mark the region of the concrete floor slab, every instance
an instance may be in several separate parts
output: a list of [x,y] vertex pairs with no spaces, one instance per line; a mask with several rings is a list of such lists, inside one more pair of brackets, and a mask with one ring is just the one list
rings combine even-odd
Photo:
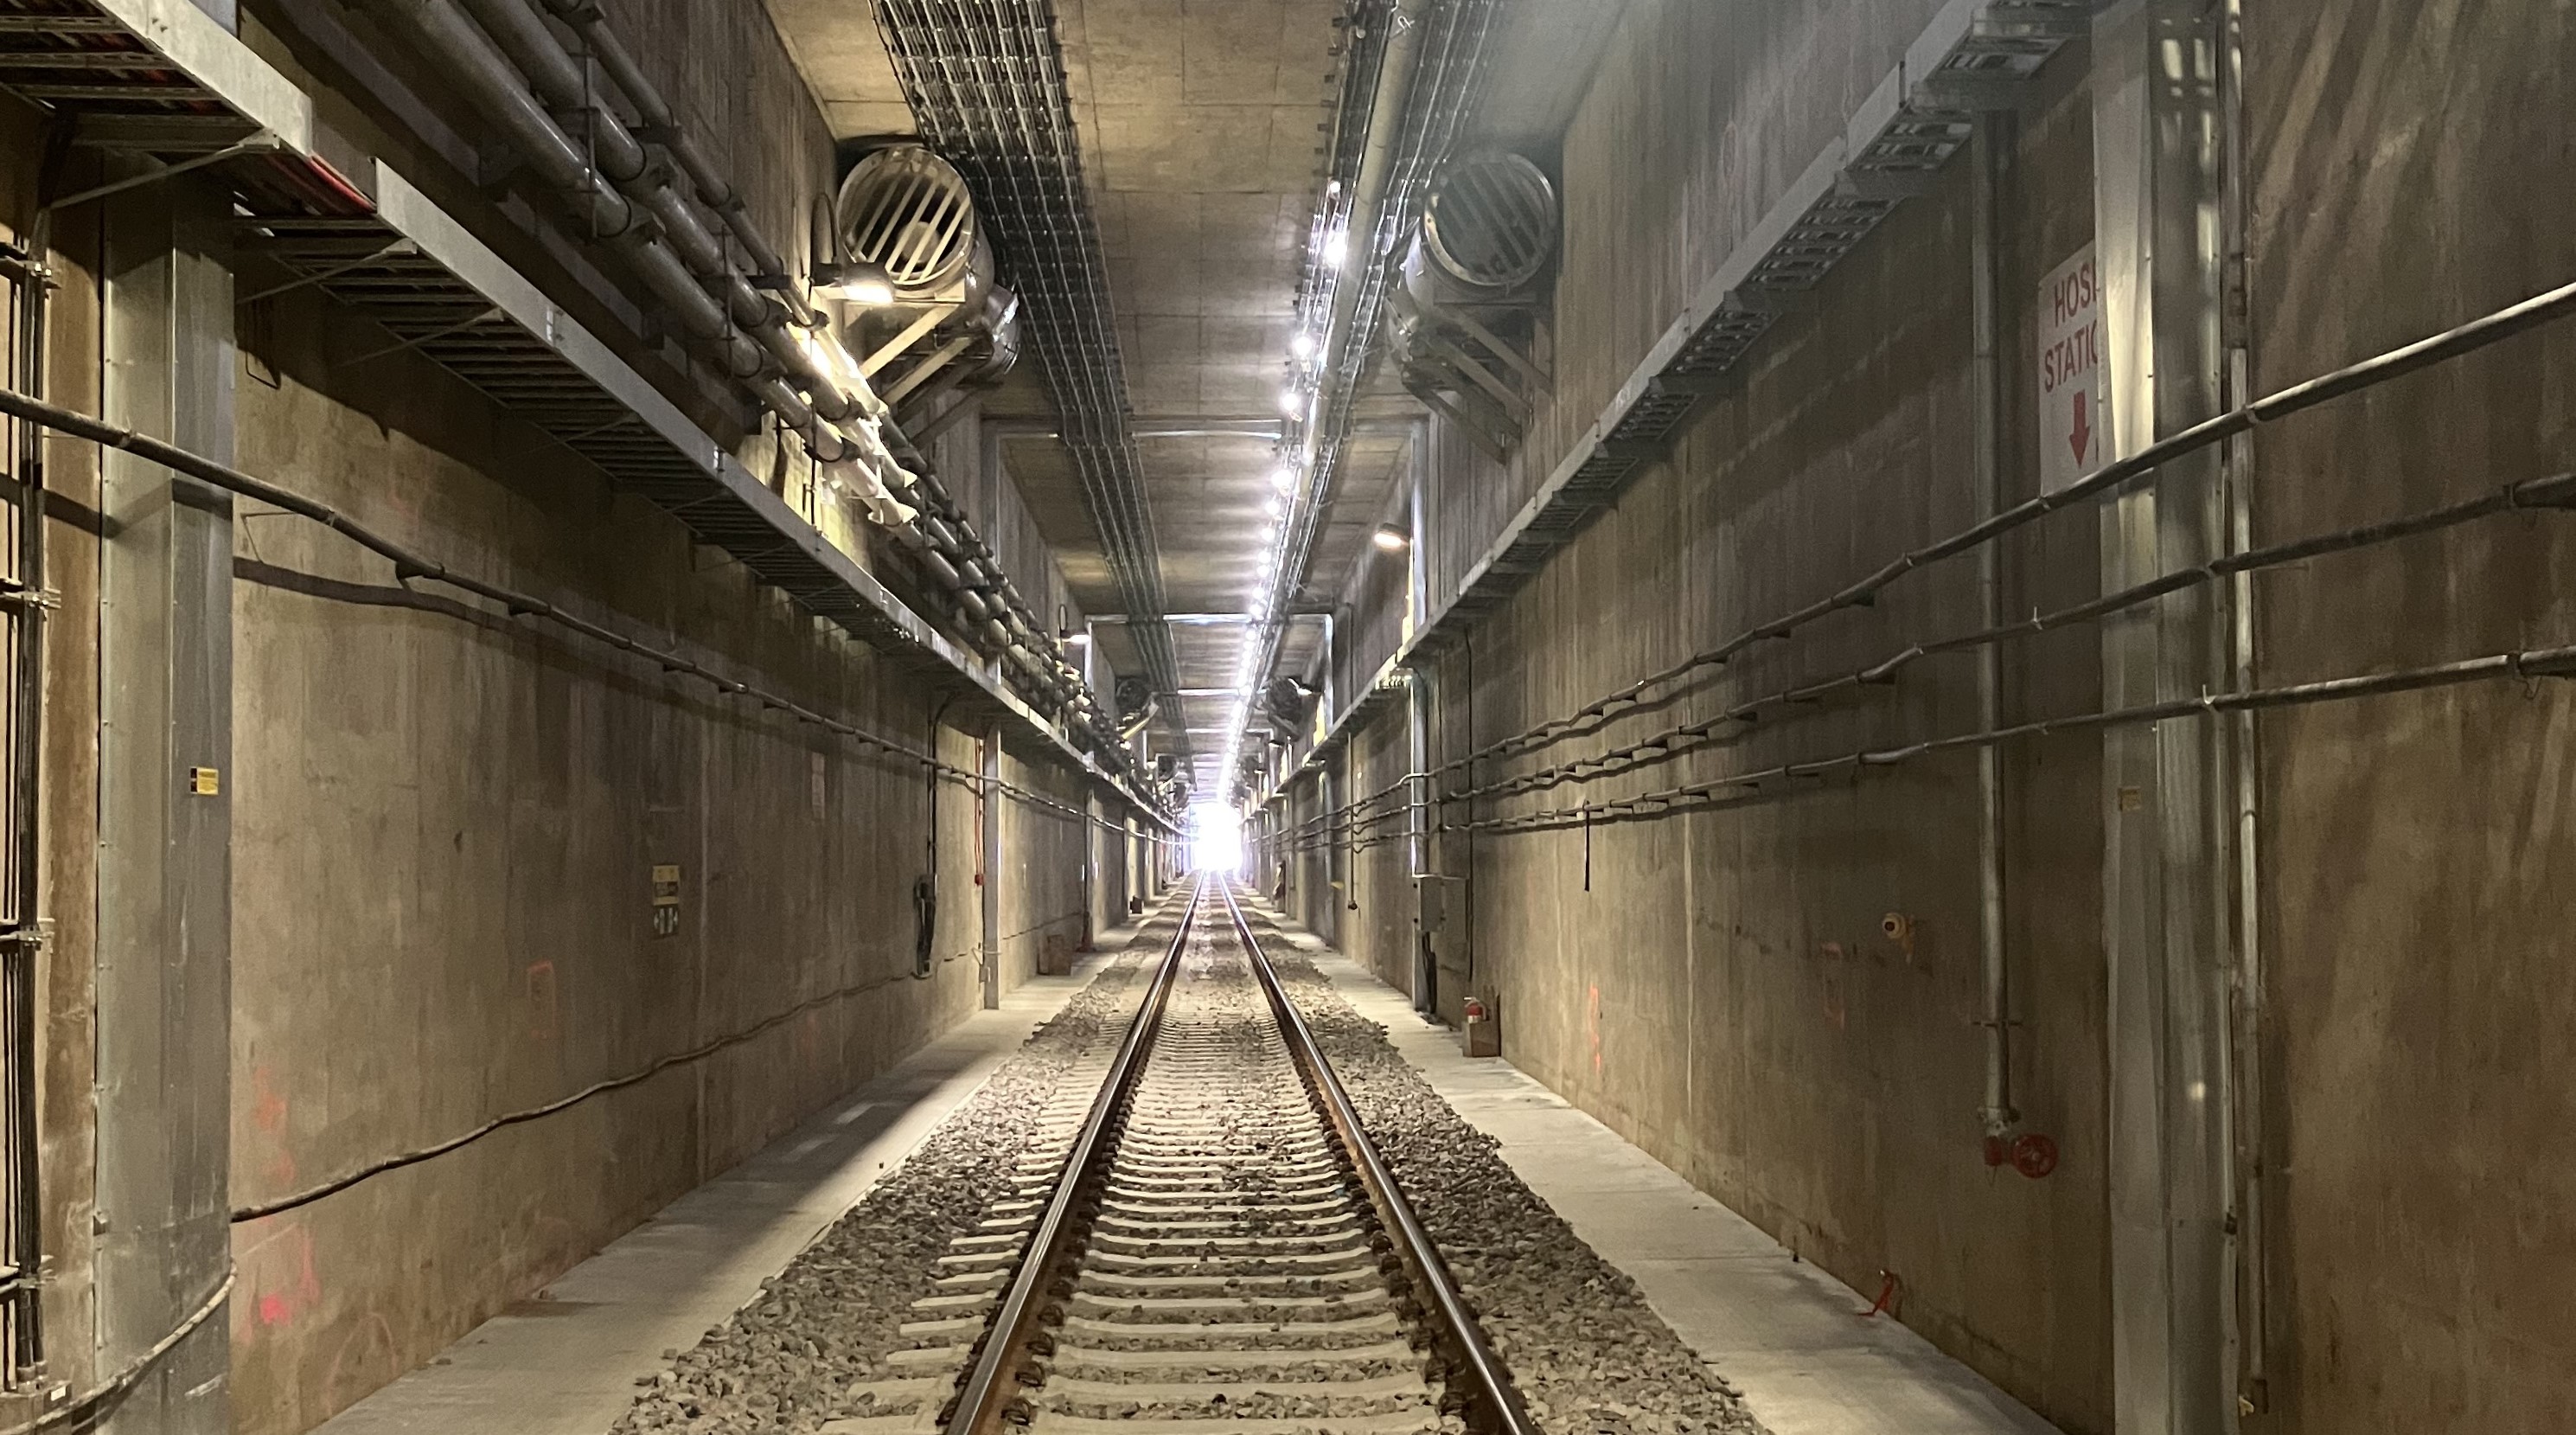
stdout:
[[[1096,973],[1101,957],[1083,959],[1071,976],[1035,978],[1006,996],[1000,1010],[979,1012],[730,1171],[704,1184],[547,1286],[541,1294],[480,1325],[437,1357],[317,1427],[325,1435],[447,1435],[464,1429],[526,1435],[603,1435],[632,1402],[636,1379],[665,1367],[664,1350],[689,1347],[747,1301],[821,1231],[861,1199]],[[1102,952],[1122,950],[1131,932],[1105,934]]]
[[1421,1020],[1404,995],[1306,934],[1289,935],[1358,1011],[1387,1028],[1393,1045],[1470,1124],[1496,1139],[1513,1170],[1593,1248],[1636,1281],[1659,1316],[1736,1388],[1773,1435],[2055,1435],[2056,1428],[1895,1320],[1862,1317],[1871,1300],[1791,1254],[1762,1231],[1506,1061],[1464,1057],[1454,1031]]

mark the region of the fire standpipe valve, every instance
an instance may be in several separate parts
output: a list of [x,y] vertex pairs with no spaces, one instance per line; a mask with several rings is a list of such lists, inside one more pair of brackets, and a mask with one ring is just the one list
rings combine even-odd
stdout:
[[2026,1178],[2037,1180],[2052,1174],[2059,1162],[2059,1149],[2052,1138],[2038,1133],[2026,1133],[2009,1139],[2001,1135],[1990,1135],[1984,1138],[1983,1153],[1986,1166],[1997,1167],[2009,1164]]

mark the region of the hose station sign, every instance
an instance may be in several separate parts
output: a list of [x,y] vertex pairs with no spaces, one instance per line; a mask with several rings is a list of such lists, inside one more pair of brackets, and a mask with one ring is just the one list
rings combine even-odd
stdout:
[[2103,380],[2103,299],[2093,244],[2086,245],[2041,281],[2037,307],[2037,382],[2041,492],[2053,494],[2104,463],[2109,437]]
[[678,864],[655,864],[651,867],[652,903],[652,935],[657,938],[675,936],[679,928],[681,868]]

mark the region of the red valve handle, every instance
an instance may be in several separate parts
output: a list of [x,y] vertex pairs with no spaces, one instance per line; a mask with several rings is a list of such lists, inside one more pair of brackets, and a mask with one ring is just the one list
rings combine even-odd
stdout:
[[2059,1151],[2055,1142],[2048,1136],[2033,1133],[2022,1135],[2013,1141],[2011,1149],[2012,1164],[2019,1173],[2034,1180],[2046,1177],[2056,1169],[2059,1162]]

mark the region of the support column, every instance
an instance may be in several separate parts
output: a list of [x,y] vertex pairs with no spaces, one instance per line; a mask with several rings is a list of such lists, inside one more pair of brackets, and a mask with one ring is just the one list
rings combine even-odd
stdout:
[[[118,1370],[165,1338],[218,1288],[229,1265],[229,858],[232,522],[229,495],[133,457],[109,452],[102,478],[100,816],[96,999],[98,1152],[96,1370]],[[102,399],[106,417],[227,463],[234,452],[232,291],[223,205],[189,182],[148,185],[107,202]],[[220,1435],[228,1430],[228,1319],[220,1310],[161,1359],[101,1428],[139,1435]]]
[[1321,765],[1318,778],[1318,835],[1321,846],[1322,891],[1318,895],[1318,909],[1312,930],[1326,942],[1338,947],[1340,943],[1340,915],[1345,895],[1341,871],[1339,826],[1341,819],[1332,815],[1339,786],[1335,779],[1335,763],[1329,759]]
[[1407,528],[1408,532],[1406,609],[1402,629],[1402,641],[1409,641],[1428,624],[1430,600],[1431,505],[1427,491],[1429,467],[1429,418],[1417,418],[1410,427],[1408,458]]
[[[2109,1191],[2115,1428],[2123,1435],[2213,1435],[2233,1429],[2227,974],[2231,958],[2226,731],[2214,723],[2188,719],[2105,734],[2105,944],[2108,957]],[[2124,0],[2095,21],[2097,252],[2104,281],[2111,446],[2122,457],[2219,411],[2223,402],[2217,0]],[[2103,513],[2101,586],[2107,591],[2206,561],[2223,551],[2225,498],[2219,454],[2170,463]],[[2227,684],[2225,614],[2208,589],[2190,589],[2104,623],[2104,701],[2111,708],[2203,694]]]
[[1429,670],[1407,669],[1408,761],[1408,867],[1416,894],[1413,1005],[1416,1011],[1429,1016],[1437,1008],[1437,971],[1434,911],[1447,894],[1424,887],[1442,880],[1435,870],[1429,846],[1429,729],[1433,679]]
[[980,892],[982,1005],[986,1009],[998,1009],[1001,1000],[1000,897],[1001,882],[1003,805],[1001,790],[1002,731],[995,726],[982,743],[979,834],[982,846],[980,869],[983,879]]

